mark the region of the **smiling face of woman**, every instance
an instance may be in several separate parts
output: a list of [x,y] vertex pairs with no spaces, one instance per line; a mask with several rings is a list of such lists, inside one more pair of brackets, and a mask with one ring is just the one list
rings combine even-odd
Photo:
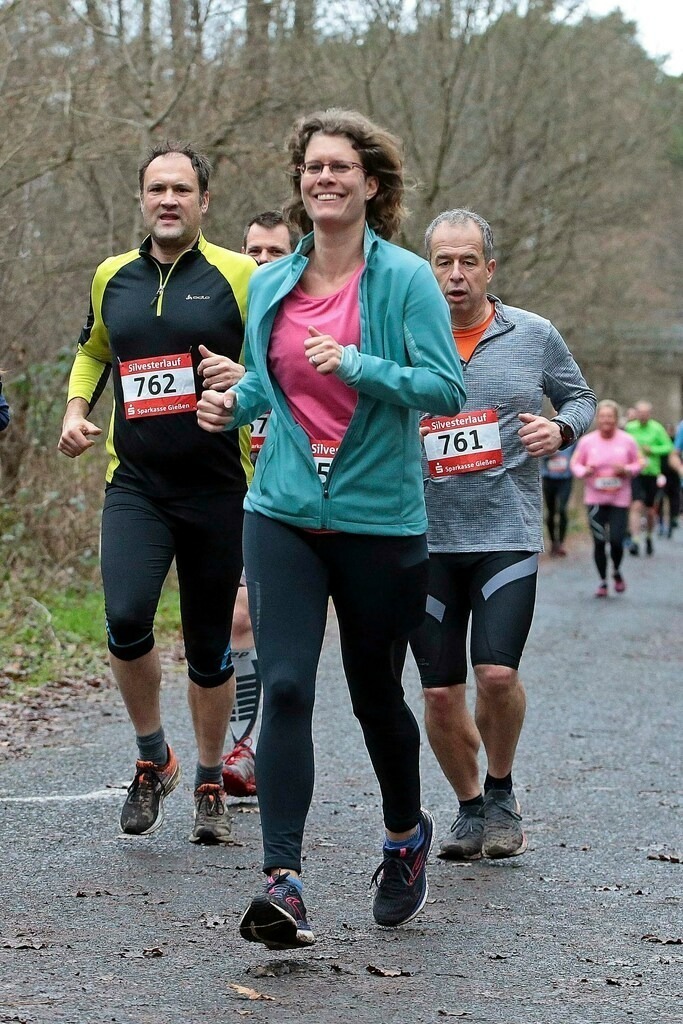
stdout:
[[307,213],[314,225],[331,228],[352,226],[365,221],[366,203],[378,192],[378,179],[368,175],[358,166],[361,162],[360,155],[346,136],[337,136],[318,133],[311,137],[305,152],[304,167],[314,166],[313,170],[303,170],[301,174],[301,190],[302,200]]

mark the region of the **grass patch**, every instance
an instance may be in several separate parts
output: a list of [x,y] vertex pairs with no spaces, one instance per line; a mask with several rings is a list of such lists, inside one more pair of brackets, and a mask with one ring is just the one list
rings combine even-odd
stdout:
[[[97,579],[71,580],[65,586],[53,580],[47,587],[34,574],[23,574],[21,578],[5,580],[0,608],[0,635],[2,639],[0,662],[0,696],[9,697],[28,687],[84,678],[105,678],[108,674],[103,595]],[[176,574],[171,574],[164,587],[155,626],[155,634],[160,642],[178,640],[181,636]]]

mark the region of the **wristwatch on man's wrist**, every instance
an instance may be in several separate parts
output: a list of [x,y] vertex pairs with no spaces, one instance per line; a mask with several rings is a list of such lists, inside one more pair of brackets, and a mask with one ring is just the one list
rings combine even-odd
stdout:
[[555,418],[551,421],[556,423],[560,429],[561,439],[561,447],[566,447],[574,443],[576,439],[575,433],[572,427],[564,421],[558,418]]

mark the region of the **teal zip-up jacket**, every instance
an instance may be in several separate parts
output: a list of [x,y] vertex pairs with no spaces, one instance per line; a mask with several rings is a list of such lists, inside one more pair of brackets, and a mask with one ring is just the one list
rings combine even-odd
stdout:
[[359,281],[361,347],[346,346],[337,376],[359,393],[357,405],[325,481],[317,474],[308,436],[291,414],[283,392],[267,368],[267,348],[279,303],[295,287],[306,267],[314,235],[303,238],[294,254],[262,267],[250,281],[247,311],[246,374],[233,390],[239,395],[231,428],[245,425],[268,409],[272,409],[267,434],[245,502],[245,508],[302,528],[394,536],[424,534],[427,524],[422,476],[418,409],[437,415],[455,415],[466,401],[462,373],[452,335],[448,306],[426,260],[382,239],[367,226],[364,239],[365,265]]

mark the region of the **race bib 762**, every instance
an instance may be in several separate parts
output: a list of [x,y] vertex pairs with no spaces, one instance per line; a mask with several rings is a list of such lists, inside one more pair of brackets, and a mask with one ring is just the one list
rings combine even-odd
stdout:
[[197,402],[191,353],[187,352],[164,356],[151,357],[119,363],[126,419],[196,411]]

